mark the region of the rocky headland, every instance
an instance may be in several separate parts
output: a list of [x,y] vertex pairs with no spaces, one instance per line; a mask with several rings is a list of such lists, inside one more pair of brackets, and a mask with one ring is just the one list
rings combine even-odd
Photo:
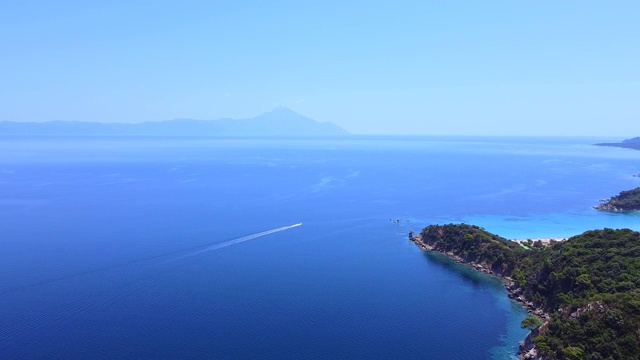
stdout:
[[517,243],[488,232],[481,227],[464,224],[430,225],[417,234],[409,233],[409,239],[423,250],[441,253],[459,263],[465,264],[480,272],[501,277],[504,281],[509,297],[522,304],[532,317],[521,325],[532,330],[520,344],[518,359],[636,359],[640,349],[640,339],[637,335],[640,324],[640,252],[640,233],[626,229],[618,230],[608,229],[588,231],[563,241],[527,241],[528,246],[524,247]]
[[640,211],[640,187],[634,189],[620,192],[619,194],[608,199],[600,200],[601,204],[594,206],[595,209],[603,211],[614,212],[623,212]]

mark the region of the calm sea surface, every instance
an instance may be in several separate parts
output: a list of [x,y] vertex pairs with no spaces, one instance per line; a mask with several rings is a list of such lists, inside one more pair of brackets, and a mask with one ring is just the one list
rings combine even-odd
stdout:
[[564,237],[603,227],[640,229],[639,215],[599,213],[591,209],[599,200],[640,185],[640,151],[589,146],[604,139],[564,138],[400,138],[297,139],[0,138],[0,358],[54,359],[329,359],[511,359],[525,333],[518,325],[527,313],[509,300],[499,281],[419,250],[407,240],[407,232],[434,223],[469,222],[508,238]]

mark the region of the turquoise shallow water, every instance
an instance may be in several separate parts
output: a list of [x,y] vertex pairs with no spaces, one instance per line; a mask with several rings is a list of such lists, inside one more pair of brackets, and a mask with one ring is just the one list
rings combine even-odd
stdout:
[[548,238],[567,238],[591,229],[612,228],[631,228],[637,231],[640,230],[640,213],[631,213],[627,214],[598,212],[590,209],[580,212],[540,214],[534,214],[527,216],[515,217],[491,216],[472,216],[465,218],[464,222],[476,224],[496,233],[503,234],[509,239]]
[[[510,359],[524,334],[518,324],[526,314],[507,298],[500,281],[422,252],[407,240],[407,233],[432,223],[469,222],[509,238],[562,237],[599,227],[625,227],[640,230],[637,214],[607,214],[590,208],[601,199],[638,185],[640,152],[588,146],[600,139],[510,138],[411,138],[294,139],[0,138],[0,294],[0,357],[5,358],[274,358],[351,358]],[[270,231],[300,223],[304,225],[275,232]]]

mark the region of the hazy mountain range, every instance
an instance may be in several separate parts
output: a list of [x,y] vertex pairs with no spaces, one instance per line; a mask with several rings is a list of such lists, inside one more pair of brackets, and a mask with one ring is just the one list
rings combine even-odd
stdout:
[[331,136],[348,135],[347,131],[330,122],[319,122],[304,116],[284,107],[280,107],[271,111],[249,119],[232,119],[226,118],[214,120],[179,119],[164,121],[152,121],[137,123],[109,123],[70,121],[26,122],[0,121],[0,135],[31,135],[54,136],[58,135],[95,136],[219,136],[224,137],[247,136]]

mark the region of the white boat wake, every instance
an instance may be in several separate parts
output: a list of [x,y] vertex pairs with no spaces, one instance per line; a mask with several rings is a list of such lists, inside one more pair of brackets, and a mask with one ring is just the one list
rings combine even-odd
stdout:
[[[213,244],[205,244],[194,247],[148,257],[135,259],[127,261],[121,263],[111,264],[83,271],[41,280],[30,284],[21,284],[0,288],[0,296],[16,291],[57,282],[87,275],[98,273],[136,264],[146,264],[146,267],[171,262],[206,252],[212,251],[275,233],[301,226],[301,223],[290,225],[260,232],[234,239]],[[172,257],[181,253],[183,254],[176,257]]]
[[[164,271],[154,271],[145,276],[134,278],[130,281],[110,287],[103,292],[80,297],[77,301],[59,307],[43,314],[30,317],[13,326],[0,326],[0,348],[36,328],[40,329],[50,327],[61,318],[74,318],[85,312],[104,306],[109,306],[117,302],[126,300],[128,296],[156,286],[163,281],[181,276],[197,265],[208,260],[205,257],[173,267],[164,269]],[[277,228],[210,245],[201,245],[195,249],[191,248],[191,252],[182,255],[165,261],[158,262],[157,260],[171,256],[175,256],[176,252],[149,257],[89,270],[82,272],[45,280],[35,283],[7,289],[0,293],[4,296],[13,292],[38,286],[50,284],[86,275],[94,274],[130,265],[146,263],[147,270],[151,270],[158,265],[164,264],[207,252],[216,250],[275,233],[301,226],[302,222]],[[179,252],[189,251],[189,249],[184,249]]]
[[296,224],[290,225],[277,228],[260,232],[242,237],[215,244],[207,247],[178,257],[172,260],[178,260],[200,254],[205,252],[217,250],[223,248],[251,240],[268,235],[298,227],[302,225],[302,223],[298,223]]

